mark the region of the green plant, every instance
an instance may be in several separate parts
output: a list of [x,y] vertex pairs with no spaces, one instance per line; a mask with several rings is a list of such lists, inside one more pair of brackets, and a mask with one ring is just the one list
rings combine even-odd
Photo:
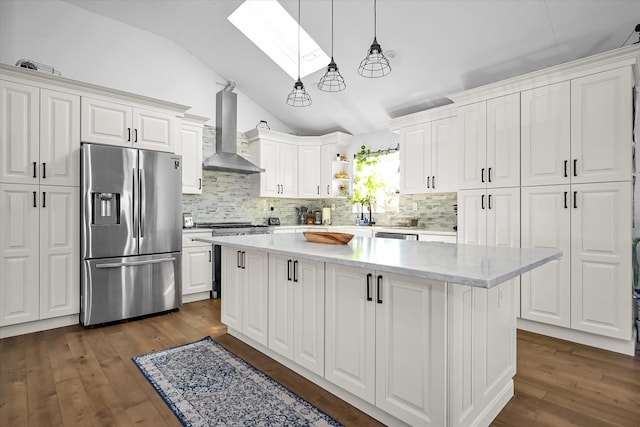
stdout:
[[368,207],[370,211],[376,203],[377,195],[382,191],[386,190],[387,184],[381,175],[375,171],[374,167],[379,161],[379,156],[385,154],[389,154],[392,148],[380,149],[373,151],[362,144],[359,151],[355,155],[355,164],[356,170],[354,175],[353,188],[353,192],[347,199],[353,204],[360,204]]

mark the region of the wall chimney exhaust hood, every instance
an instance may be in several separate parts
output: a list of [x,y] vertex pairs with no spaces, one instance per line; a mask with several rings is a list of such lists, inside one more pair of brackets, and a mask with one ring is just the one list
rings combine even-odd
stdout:
[[250,162],[237,154],[237,94],[232,92],[235,87],[235,82],[229,80],[224,89],[216,94],[216,153],[203,161],[203,170],[210,170],[246,174],[250,174],[264,172],[265,170]]

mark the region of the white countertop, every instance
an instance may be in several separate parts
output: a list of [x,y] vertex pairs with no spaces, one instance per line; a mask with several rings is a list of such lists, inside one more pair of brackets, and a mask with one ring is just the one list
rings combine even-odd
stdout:
[[301,233],[215,237],[196,239],[204,242],[226,246],[234,246],[241,249],[267,252],[378,270],[487,288],[492,287],[550,261],[562,257],[562,251],[554,249],[515,248],[424,242],[362,237],[354,237],[348,245],[334,245],[308,242]]

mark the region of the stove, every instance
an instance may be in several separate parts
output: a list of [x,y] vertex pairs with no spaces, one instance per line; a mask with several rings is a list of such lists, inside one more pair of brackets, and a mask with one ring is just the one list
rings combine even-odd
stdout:
[[[203,230],[210,229],[212,233],[212,237],[245,235],[268,234],[272,234],[274,227],[265,225],[255,225],[248,222],[228,222],[222,223],[202,222],[194,224],[194,228]],[[220,245],[214,245],[213,274],[213,286],[211,294],[212,298],[216,298],[221,297],[221,249]]]

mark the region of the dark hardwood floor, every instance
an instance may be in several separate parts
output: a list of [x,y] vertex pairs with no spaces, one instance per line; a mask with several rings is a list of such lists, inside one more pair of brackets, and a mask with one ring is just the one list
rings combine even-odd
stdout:
[[[201,339],[208,334],[224,346],[346,425],[351,426],[372,426],[381,425],[361,412],[227,334],[225,326],[220,323],[219,300],[208,300],[184,305],[180,312],[94,329],[73,326],[0,340],[0,426],[180,426],[179,421],[131,361],[130,357]],[[518,372],[515,378],[515,396],[494,421],[493,426],[640,426],[640,359],[621,355],[526,332],[518,331]]]

